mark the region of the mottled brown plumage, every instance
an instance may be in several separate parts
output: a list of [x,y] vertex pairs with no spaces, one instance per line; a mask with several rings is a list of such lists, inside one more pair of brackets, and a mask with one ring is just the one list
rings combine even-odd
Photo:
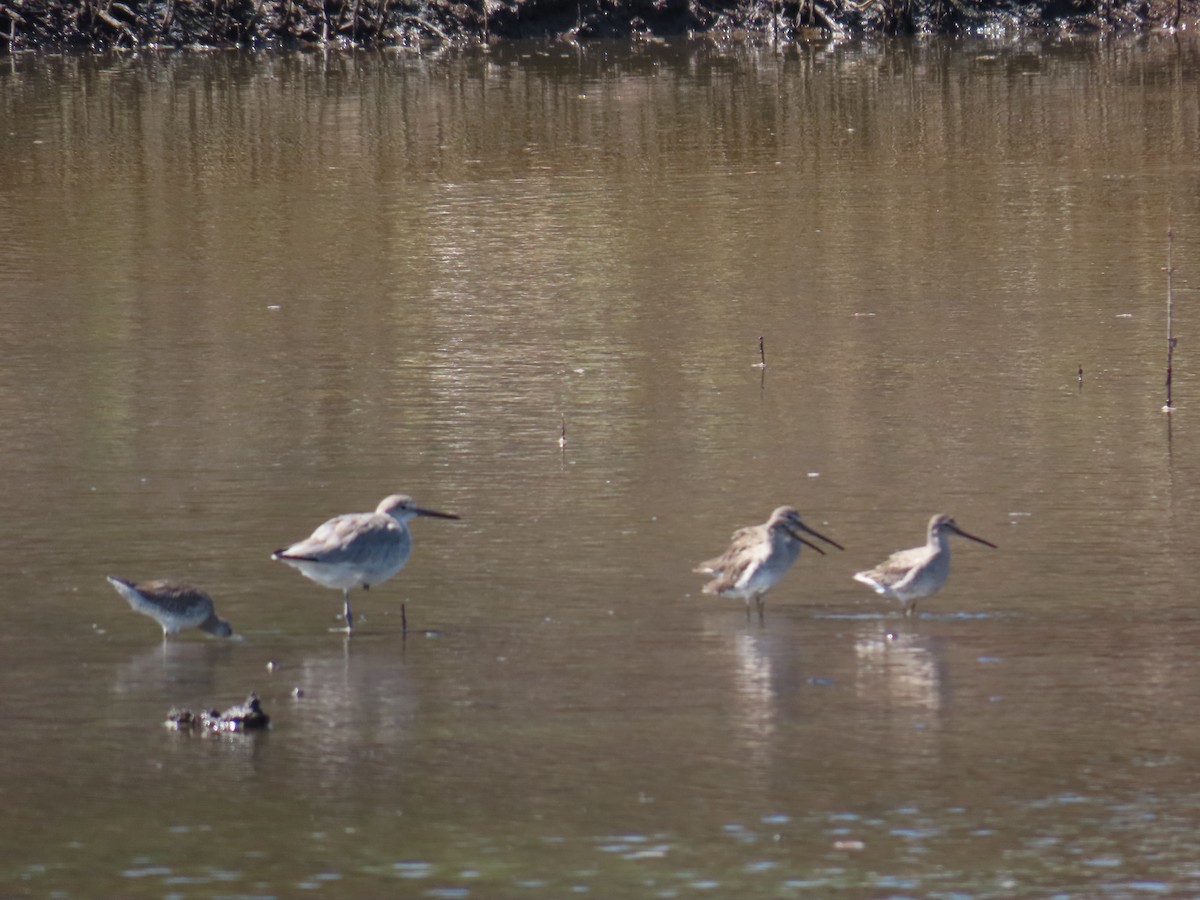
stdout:
[[905,616],[912,615],[919,600],[932,595],[941,589],[948,577],[950,569],[950,549],[948,534],[953,533],[993,548],[995,544],[962,530],[948,514],[937,514],[929,520],[927,532],[927,543],[923,546],[895,552],[876,568],[856,573],[854,579],[871,587],[878,593],[898,600],[903,604]]
[[730,547],[720,556],[700,564],[695,571],[716,576],[702,588],[707,593],[744,599],[748,615],[752,599],[761,618],[765,602],[764,596],[789,570],[800,554],[801,543],[824,555],[824,550],[802,537],[801,532],[810,534],[839,549],[844,549],[841,545],[806,525],[794,507],[783,506],[776,509],[765,524],[740,528],[733,533]]
[[204,592],[189,584],[164,580],[155,580],[136,584],[109,575],[108,580],[127,601],[134,610],[156,620],[163,629],[164,637],[186,628],[194,627],[216,636],[228,636],[232,634],[232,629],[228,622],[217,617],[212,599]]

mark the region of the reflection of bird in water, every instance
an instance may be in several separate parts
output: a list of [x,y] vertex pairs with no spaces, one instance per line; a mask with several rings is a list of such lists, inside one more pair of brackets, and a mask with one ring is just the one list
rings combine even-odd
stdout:
[[912,615],[918,600],[936,593],[944,584],[950,571],[950,555],[949,534],[953,533],[993,548],[994,544],[962,530],[950,515],[940,514],[932,517],[929,523],[927,542],[924,546],[896,552],[875,568],[855,574],[854,579],[872,587],[877,593],[897,599],[904,604],[904,615]]
[[902,706],[937,711],[947,702],[949,690],[942,641],[922,635],[877,632],[873,626],[867,626],[854,639],[856,691],[873,703],[893,707]]
[[841,545],[807,526],[794,507],[783,506],[776,509],[765,524],[741,528],[733,534],[730,547],[720,556],[700,564],[694,571],[716,576],[702,588],[707,593],[744,599],[748,617],[751,600],[762,618],[766,594],[796,562],[803,543],[824,556],[824,550],[802,537],[801,531],[812,535],[840,549],[844,549]]
[[[354,630],[349,591],[359,585],[365,590],[390,578],[402,569],[410,556],[412,543],[407,521],[418,516],[458,519],[456,515],[432,511],[417,506],[410,496],[392,495],[381,501],[375,512],[344,514],[324,522],[306,539],[273,553],[272,557],[295,567],[305,576],[323,586],[343,590],[346,627],[348,631]],[[405,606],[401,603],[402,629],[406,631]]]
[[120,695],[143,695],[148,689],[157,690],[164,687],[179,688],[187,695],[202,694],[217,688],[217,671],[222,670],[234,649],[235,636],[229,640],[211,641],[162,640],[130,656],[129,660],[114,671],[113,692]]
[[204,592],[188,584],[163,580],[158,580],[136,584],[109,575],[107,579],[128,602],[134,610],[156,620],[163,629],[164,638],[183,629],[195,627],[215,636],[226,637],[233,633],[230,624],[216,615],[212,599]]

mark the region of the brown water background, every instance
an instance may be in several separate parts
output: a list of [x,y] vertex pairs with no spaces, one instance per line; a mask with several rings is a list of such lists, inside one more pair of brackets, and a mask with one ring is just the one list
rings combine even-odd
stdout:
[[[1057,41],[921,41],[720,50],[704,45],[506,47],[419,57],[386,54],[19,56],[0,60],[0,545],[1,895],[65,897],[994,897],[1200,894],[1200,612],[1191,572],[1200,535],[1194,311],[1200,251],[1200,46],[1189,36]],[[332,632],[341,599],[268,558],[271,550],[398,490],[463,520],[414,522],[414,557],[400,576],[355,598],[361,629],[350,641]],[[848,549],[804,557],[770,596],[764,623],[746,620],[739,603],[703,595],[691,567],[785,502]],[[928,516],[945,510],[1000,549],[958,542],[950,584],[910,622],[849,576],[922,539]],[[105,584],[104,576],[187,578],[211,592],[241,640],[185,635],[166,643]],[[215,738],[171,734],[161,725],[170,706],[228,706],[253,689],[274,721],[268,734]],[[1168,228],[1176,230],[1177,411],[1162,413]],[[400,600],[414,630],[400,638]]]

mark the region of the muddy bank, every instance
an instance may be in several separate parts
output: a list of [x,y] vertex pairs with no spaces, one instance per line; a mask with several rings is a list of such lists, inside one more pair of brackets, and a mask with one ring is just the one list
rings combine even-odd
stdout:
[[415,46],[427,43],[459,43],[515,38],[647,38],[693,34],[731,40],[750,38],[786,42],[813,36],[861,33],[950,33],[1039,29],[1086,31],[1195,26],[1200,18],[1200,0],[975,0],[613,0],[123,0],[1,0],[0,5],[0,52],[51,47],[194,47]]

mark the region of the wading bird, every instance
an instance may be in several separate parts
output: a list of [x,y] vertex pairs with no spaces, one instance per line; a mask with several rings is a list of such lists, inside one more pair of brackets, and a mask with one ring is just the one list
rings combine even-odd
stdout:
[[854,579],[872,587],[877,593],[897,599],[904,604],[904,616],[912,615],[919,600],[935,593],[944,585],[950,570],[950,555],[949,534],[953,533],[996,549],[993,543],[962,530],[950,515],[940,514],[932,517],[928,525],[927,543],[923,546],[896,552],[875,568],[854,574]]
[[183,629],[195,627],[215,636],[226,637],[233,634],[230,624],[216,615],[212,599],[204,592],[188,584],[163,580],[157,580],[135,584],[109,575],[107,579],[127,601],[133,610],[156,620],[163,629],[164,638]]
[[801,532],[809,534],[839,549],[844,549],[841,545],[807,526],[796,509],[789,505],[775,509],[766,523],[742,528],[733,533],[730,547],[720,556],[700,564],[694,571],[716,576],[701,589],[706,593],[744,599],[748,618],[752,600],[762,619],[766,593],[778,582],[797,560],[803,543],[824,556],[824,550],[802,537]]
[[[412,543],[407,521],[419,516],[458,520],[459,516],[420,508],[408,495],[393,495],[383,499],[374,513],[354,513],[337,516],[320,525],[309,537],[286,548],[274,551],[272,557],[298,569],[303,575],[325,587],[343,590],[346,631],[354,630],[349,589],[360,586],[365,590],[390,578],[402,569],[410,556]],[[407,631],[405,605],[401,603],[402,633]]]

